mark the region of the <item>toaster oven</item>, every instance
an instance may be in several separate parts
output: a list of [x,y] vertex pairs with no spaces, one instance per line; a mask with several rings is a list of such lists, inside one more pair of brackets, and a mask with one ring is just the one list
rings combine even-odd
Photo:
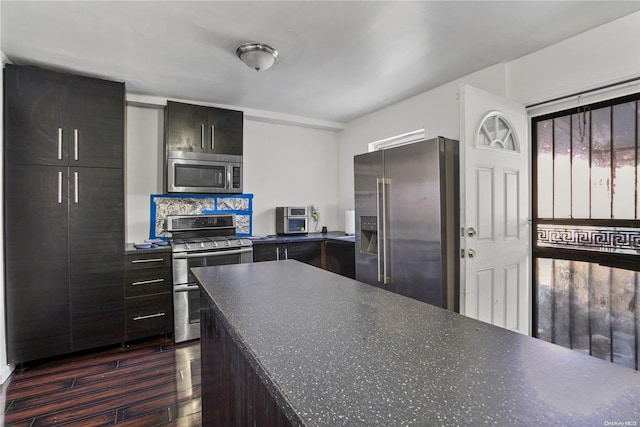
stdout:
[[306,207],[276,207],[276,233],[280,235],[299,234],[308,234],[308,211]]

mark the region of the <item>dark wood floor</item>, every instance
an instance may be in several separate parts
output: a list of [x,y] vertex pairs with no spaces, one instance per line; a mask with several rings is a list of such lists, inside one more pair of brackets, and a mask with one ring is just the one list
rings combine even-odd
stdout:
[[184,426],[201,426],[200,344],[198,340],[180,344],[173,344],[166,339],[137,343],[125,349],[119,347],[63,358],[38,362],[15,371],[2,387],[4,424],[0,421],[0,425],[11,426],[46,426],[57,425],[91,427],[116,424],[120,426],[150,426],[161,425]]

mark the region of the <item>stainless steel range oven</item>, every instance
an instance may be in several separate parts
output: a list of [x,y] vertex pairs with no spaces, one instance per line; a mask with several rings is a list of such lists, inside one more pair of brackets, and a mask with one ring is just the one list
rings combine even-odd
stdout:
[[165,221],[167,235],[172,247],[174,311],[174,336],[175,342],[185,341],[200,338],[200,290],[191,272],[191,268],[196,267],[210,266],[245,263],[253,261],[253,247],[250,239],[236,237],[235,214],[216,214],[214,215],[190,215],[168,216]]

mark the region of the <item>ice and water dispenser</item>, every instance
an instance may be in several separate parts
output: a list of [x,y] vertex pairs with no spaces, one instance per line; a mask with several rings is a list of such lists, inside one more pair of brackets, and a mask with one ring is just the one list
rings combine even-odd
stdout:
[[361,233],[360,249],[362,252],[374,254],[378,254],[378,231],[377,216],[360,216],[360,235]]

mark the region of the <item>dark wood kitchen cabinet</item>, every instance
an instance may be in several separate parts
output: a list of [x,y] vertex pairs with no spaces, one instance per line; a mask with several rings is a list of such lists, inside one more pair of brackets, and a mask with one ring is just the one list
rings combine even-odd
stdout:
[[321,268],[321,241],[308,241],[306,242],[268,243],[266,244],[254,244],[253,249],[253,258],[254,262],[279,260],[291,259],[300,261]]
[[8,362],[18,363],[121,342],[124,338],[124,306],[122,249],[124,245],[124,84],[7,64],[4,73],[4,180],[6,301]]
[[355,279],[355,243],[353,242],[333,240],[334,239],[329,239],[324,242],[325,254],[325,264],[324,268],[329,271],[336,273],[349,278]]
[[163,334],[167,335],[173,333],[173,304],[171,258],[171,251],[139,254],[128,252],[125,256],[125,336],[127,341],[142,338]]
[[293,259],[351,278],[355,278],[355,243],[331,238],[324,238],[320,239],[314,238],[307,240],[300,238],[300,241],[278,241],[262,242],[258,241],[254,242],[253,249],[253,258],[254,262]]
[[5,158],[8,163],[51,165],[64,165],[123,168],[123,144],[113,144],[115,140],[123,141],[124,135],[123,118],[124,98],[124,85],[120,83],[55,72],[33,67],[22,67],[6,64],[4,73],[5,81],[4,93],[5,105],[5,139],[11,143],[5,145]]
[[216,154],[243,155],[243,112],[218,108],[181,103],[168,100],[165,115],[165,145],[167,151],[179,151]]

